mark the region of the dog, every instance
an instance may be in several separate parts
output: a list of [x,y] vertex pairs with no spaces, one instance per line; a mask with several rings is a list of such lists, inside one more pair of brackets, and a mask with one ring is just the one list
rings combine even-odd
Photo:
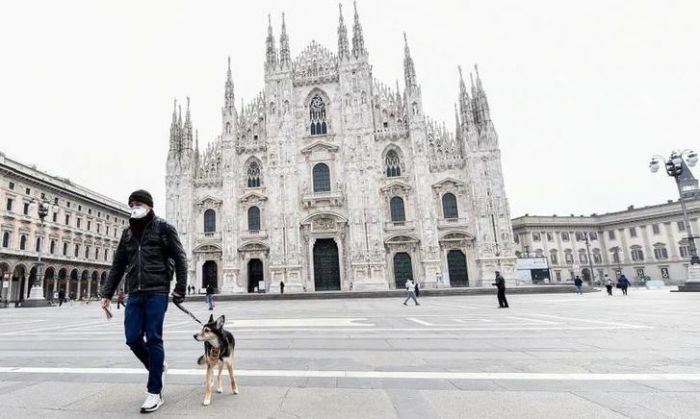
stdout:
[[218,366],[218,383],[217,392],[222,394],[222,375],[223,367],[226,366],[229,373],[232,394],[239,394],[234,373],[233,352],[234,354],[235,340],[233,334],[223,328],[225,320],[224,314],[215,320],[211,314],[208,321],[199,333],[193,335],[194,339],[200,342],[204,342],[204,355],[200,356],[197,361],[198,365],[207,365],[205,392],[203,405],[207,406],[211,403],[212,389],[214,382],[214,369]]

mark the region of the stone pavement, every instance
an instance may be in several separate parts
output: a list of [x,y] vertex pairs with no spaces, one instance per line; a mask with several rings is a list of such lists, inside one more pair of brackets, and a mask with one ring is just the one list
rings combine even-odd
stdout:
[[[236,360],[240,395],[215,394],[210,407],[201,406],[204,371],[194,363],[203,349],[192,337],[199,326],[170,304],[165,333],[167,357],[170,367],[165,392],[166,404],[152,416],[279,418],[634,418],[700,417],[700,323],[699,294],[631,289],[629,297],[588,294],[512,295],[510,310],[497,310],[495,296],[424,297],[419,307],[401,305],[402,299],[239,301],[218,303],[214,314],[224,314],[237,339]],[[122,309],[111,322],[104,319],[95,303],[62,307],[0,310],[0,417],[136,417],[143,398],[145,375],[125,345],[121,329]],[[209,317],[203,302],[184,303],[200,318]]]

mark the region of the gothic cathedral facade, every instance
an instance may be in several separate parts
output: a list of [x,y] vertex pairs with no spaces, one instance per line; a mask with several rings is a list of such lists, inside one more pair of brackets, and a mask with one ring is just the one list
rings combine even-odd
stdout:
[[424,114],[421,89],[405,38],[404,86],[392,88],[374,79],[356,7],[350,38],[340,9],[337,51],[333,52],[313,40],[296,58],[291,57],[284,16],[278,43],[269,24],[266,45],[264,89],[250,102],[236,107],[230,60],[226,81],[220,135],[201,150],[191,121],[189,97],[184,118],[176,106],[172,118],[166,180],[166,218],[177,227],[188,256],[190,284],[200,289],[210,283],[222,293],[278,292],[282,281],[287,292],[348,291],[402,289],[407,279],[413,279],[426,288],[490,285],[497,269],[508,279],[515,278],[515,256],[508,201],[505,193],[497,134],[491,121],[488,102],[477,70],[468,89],[459,70],[455,133]]

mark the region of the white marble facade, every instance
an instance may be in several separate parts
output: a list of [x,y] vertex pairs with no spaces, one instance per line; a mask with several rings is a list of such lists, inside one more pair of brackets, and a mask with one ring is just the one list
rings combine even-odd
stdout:
[[278,292],[282,280],[288,293],[324,290],[380,290],[400,287],[409,276],[428,287],[473,286],[490,283],[497,269],[509,279],[515,278],[515,257],[508,202],[504,187],[497,134],[490,118],[488,101],[477,71],[468,88],[459,71],[455,109],[455,133],[423,113],[422,92],[405,38],[404,87],[390,87],[374,79],[357,11],[349,32],[340,11],[336,52],[313,41],[293,59],[283,17],[279,42],[269,24],[264,65],[265,87],[250,103],[236,105],[230,58],[222,110],[221,134],[201,149],[192,122],[188,97],[184,119],[177,103],[173,112],[167,167],[167,219],[177,227],[189,257],[189,283],[201,289],[211,280],[223,293],[252,292],[261,284],[269,292]]

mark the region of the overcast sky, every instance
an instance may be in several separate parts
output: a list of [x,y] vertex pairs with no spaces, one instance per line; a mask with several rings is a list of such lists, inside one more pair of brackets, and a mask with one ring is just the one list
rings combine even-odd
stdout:
[[[590,213],[664,202],[678,197],[672,180],[662,174],[650,175],[647,166],[651,154],[669,154],[673,148],[700,148],[700,1],[519,1],[358,1],[358,7],[375,78],[391,85],[398,79],[403,87],[403,31],[407,32],[426,112],[454,127],[454,105],[458,89],[458,65],[469,68],[478,63],[500,143],[512,215]],[[1,54],[0,79],[0,149],[11,158],[36,166],[122,201],[137,187],[153,191],[157,211],[163,212],[165,167],[173,98],[191,97],[193,120],[204,144],[218,135],[227,59],[231,55],[237,104],[262,90],[267,13],[271,13],[276,37],[284,10],[293,57],[314,39],[335,51],[337,47],[337,1],[64,1],[17,1],[4,4],[0,19]],[[345,0],[344,15],[351,31],[352,2]]]

